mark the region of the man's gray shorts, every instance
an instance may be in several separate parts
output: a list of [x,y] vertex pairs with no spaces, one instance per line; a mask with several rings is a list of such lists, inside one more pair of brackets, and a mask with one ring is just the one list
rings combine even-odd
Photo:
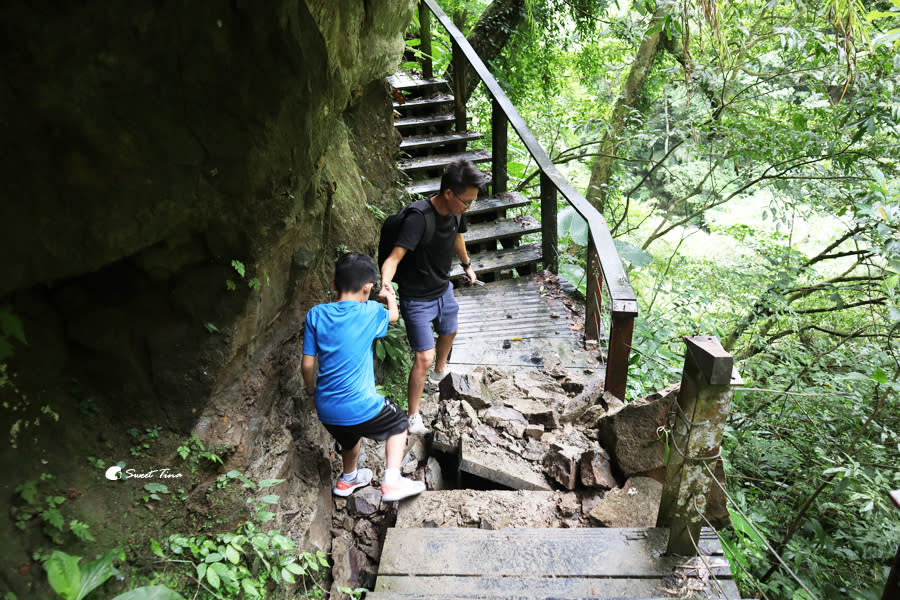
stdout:
[[433,331],[440,335],[454,334],[458,328],[458,318],[459,306],[453,294],[453,286],[449,284],[447,290],[441,297],[434,300],[405,300],[401,298],[399,306],[405,324],[408,340],[413,351],[417,352],[434,348],[435,344]]

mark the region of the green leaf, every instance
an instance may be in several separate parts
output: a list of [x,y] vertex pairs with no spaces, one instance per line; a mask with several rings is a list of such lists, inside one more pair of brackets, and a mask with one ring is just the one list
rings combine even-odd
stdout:
[[117,572],[113,564],[115,560],[125,560],[125,552],[119,549],[114,549],[105,553],[95,560],[86,564],[82,570],[81,577],[81,585],[76,600],[81,600]]
[[256,587],[255,583],[252,580],[244,578],[241,582],[242,587],[244,591],[248,596],[256,598],[261,597],[259,592]]
[[557,233],[560,238],[570,237],[572,241],[580,246],[584,247],[588,245],[588,228],[587,223],[577,212],[573,207],[567,206],[563,210],[559,211],[557,219]]
[[281,576],[284,581],[292,584],[297,582],[296,581],[292,573],[286,568],[281,568]]
[[220,579],[217,573],[212,569],[207,569],[206,576],[207,580],[215,589],[219,589],[221,584]]
[[278,504],[280,496],[272,494],[270,495],[266,495],[258,499],[262,502],[269,504],[274,504],[272,505]]
[[240,560],[240,554],[234,547],[229,545],[225,550],[225,555],[228,560],[233,564],[237,564]]
[[148,483],[144,485],[144,489],[149,492],[154,493],[159,493],[168,494],[169,492],[168,488],[166,485],[158,483]]
[[112,600],[186,600],[182,595],[162,585],[156,585],[152,586],[147,586],[136,588],[117,596]]
[[246,272],[244,264],[240,261],[236,260],[231,260],[231,264],[241,277],[244,277]]
[[153,554],[164,559],[165,557],[160,544],[157,540],[151,538],[150,543]]
[[215,553],[211,553],[205,557],[205,563],[212,563],[220,561],[225,557],[217,552],[213,552]]
[[81,584],[82,575],[78,564],[82,557],[70,555],[56,549],[42,565],[47,573],[50,586],[65,600],[76,600]]
[[201,563],[197,565],[197,573],[198,573],[197,577],[200,581],[201,580],[203,579],[209,566],[207,563]]
[[889,377],[887,373],[880,367],[876,367],[876,368],[872,375],[872,379],[879,383],[884,384],[889,381]]
[[613,242],[621,258],[625,260],[635,267],[644,267],[652,263],[653,259],[652,255],[639,247],[624,241],[614,238]]
[[303,575],[305,571],[302,566],[295,562],[287,565],[284,567],[292,573],[298,575]]
[[281,483],[285,481],[285,479],[267,479],[259,482],[259,487],[271,487]]

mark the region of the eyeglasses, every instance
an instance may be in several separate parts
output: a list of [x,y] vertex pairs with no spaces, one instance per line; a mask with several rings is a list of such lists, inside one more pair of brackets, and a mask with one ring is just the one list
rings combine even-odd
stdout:
[[471,201],[467,202],[462,199],[452,188],[448,188],[453,194],[460,203],[464,205],[467,210],[470,206],[471,206],[474,201],[474,199]]

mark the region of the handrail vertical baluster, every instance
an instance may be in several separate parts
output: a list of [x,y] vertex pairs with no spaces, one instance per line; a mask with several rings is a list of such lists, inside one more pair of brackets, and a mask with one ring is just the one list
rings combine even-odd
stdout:
[[467,127],[466,116],[466,104],[464,100],[465,92],[465,78],[466,62],[464,53],[455,40],[452,45],[452,53],[453,79],[452,83],[454,99],[455,130],[458,132],[466,131]]
[[542,172],[540,176],[541,215],[542,231],[542,262],[545,269],[554,273],[558,273],[558,245],[557,220],[557,190],[552,180]]
[[507,168],[508,144],[508,121],[506,116],[497,100],[493,98],[492,107],[492,190],[495,195],[507,192],[508,173]]
[[431,27],[431,12],[424,2],[420,2],[418,8],[420,32],[420,45],[419,49],[422,54],[422,74],[424,79],[433,79],[433,69]]
[[599,261],[596,247],[592,238],[589,235],[586,262],[586,292],[585,305],[586,309],[585,324],[585,339],[600,341],[600,319],[601,297],[603,284],[602,279],[602,271],[599,267]]

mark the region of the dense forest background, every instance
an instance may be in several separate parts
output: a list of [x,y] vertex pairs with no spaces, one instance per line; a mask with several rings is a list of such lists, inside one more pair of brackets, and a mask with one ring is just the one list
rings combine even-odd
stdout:
[[[630,398],[679,380],[685,334],[715,334],[735,356],[746,386],[736,393],[724,449],[733,526],[725,535],[745,595],[770,598],[880,598],[900,535],[900,514],[886,493],[900,486],[900,228],[900,182],[897,153],[900,116],[900,1],[744,1],[456,0],[441,3],[466,33],[551,156],[609,221],[640,303],[629,381]],[[569,251],[561,251],[562,272],[583,287],[585,229],[561,203],[559,229]],[[539,212],[536,170],[523,146],[510,150],[514,186],[537,199],[530,211]],[[468,89],[476,129],[490,130],[490,101],[471,80]],[[446,65],[451,51],[446,40],[432,49],[439,66]]]

